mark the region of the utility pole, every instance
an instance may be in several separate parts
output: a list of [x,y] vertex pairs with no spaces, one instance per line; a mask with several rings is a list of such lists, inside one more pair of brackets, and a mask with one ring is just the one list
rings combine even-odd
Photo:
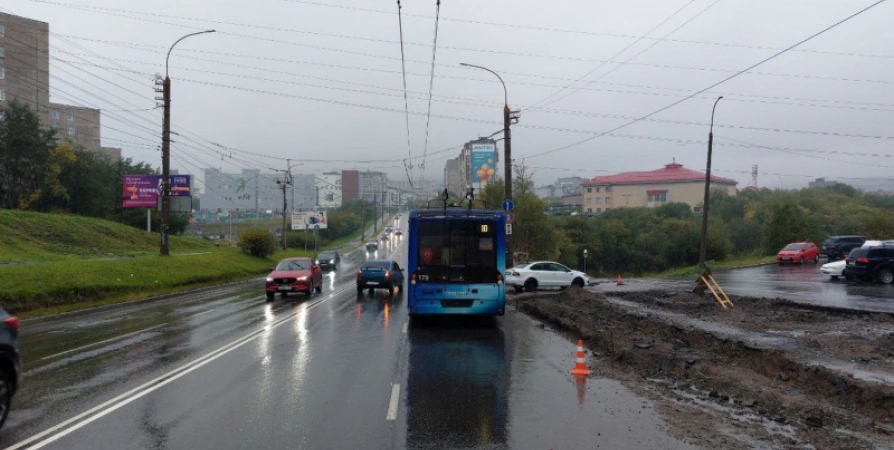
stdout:
[[188,34],[175,41],[168,51],[166,58],[166,68],[165,77],[163,83],[163,120],[162,143],[162,177],[159,195],[162,195],[162,206],[160,230],[161,239],[160,248],[161,255],[169,255],[169,241],[168,237],[170,218],[170,136],[171,132],[170,127],[171,115],[171,82],[168,71],[170,55],[175,46],[181,41],[189,37],[201,34],[216,32],[213,30],[207,30],[199,32]]
[[281,231],[281,243],[283,250],[287,249],[286,229],[287,223],[287,187],[292,185],[291,175],[290,170],[285,170],[283,180],[277,180],[277,184],[279,184],[282,191],[283,199],[283,209],[282,213],[283,219],[283,223]]
[[707,247],[707,238],[708,218],[710,195],[710,187],[712,159],[713,137],[713,129],[714,115],[717,104],[723,97],[719,96],[716,100],[712,109],[711,122],[709,132],[706,173],[705,182],[705,188],[703,204],[699,260],[699,266],[705,267]]

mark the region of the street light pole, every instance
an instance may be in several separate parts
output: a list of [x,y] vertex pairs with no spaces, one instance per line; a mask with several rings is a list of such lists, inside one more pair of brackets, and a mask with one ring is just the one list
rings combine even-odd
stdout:
[[169,241],[168,237],[170,218],[170,145],[171,82],[169,76],[169,60],[171,52],[178,43],[187,38],[196,35],[215,32],[215,30],[207,30],[199,32],[188,34],[177,40],[170,48],[166,56],[165,73],[165,78],[163,82],[163,114],[162,171],[161,190],[160,194],[162,197],[162,209],[160,223],[160,232],[161,236],[160,251],[161,255],[169,255]]
[[[511,124],[513,119],[512,112],[508,105],[508,92],[504,81],[501,76],[492,70],[482,66],[465,63],[459,63],[463,66],[484,70],[496,76],[502,84],[504,92],[504,106],[503,110],[504,134],[504,194],[506,200],[512,200],[512,168],[511,145]],[[506,258],[506,267],[514,267],[511,235],[506,235],[505,242],[507,251]]]
[[705,188],[703,204],[701,233],[699,259],[699,266],[705,267],[707,247],[707,231],[710,194],[711,168],[712,164],[713,130],[714,116],[717,104],[723,97],[719,96],[715,101],[712,110],[711,120],[709,132],[706,173],[705,182]]

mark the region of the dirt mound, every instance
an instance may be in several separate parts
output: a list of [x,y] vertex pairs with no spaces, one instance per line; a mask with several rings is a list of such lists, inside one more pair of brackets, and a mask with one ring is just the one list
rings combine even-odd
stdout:
[[[623,308],[608,301],[605,296],[574,288],[556,296],[519,299],[518,309],[568,330],[584,339],[589,348],[636,372],[644,379],[665,378],[676,384],[690,384],[718,393],[717,398],[724,397],[749,404],[768,420],[781,420],[795,424],[807,441],[821,448],[871,448],[864,439],[826,430],[838,428],[871,434],[878,424],[889,428],[894,418],[894,388],[889,384],[863,382],[836,371],[810,364],[783,351],[765,350],[734,339],[720,338],[699,328],[676,325],[654,318],[647,312]],[[755,328],[766,328],[767,323],[789,322],[818,324],[821,329],[841,319],[843,312],[790,307],[789,302],[764,299],[737,299],[736,307],[726,311],[714,302],[690,293],[630,293],[621,296],[624,300],[684,314],[698,312],[699,319],[718,315]],[[885,326],[894,323],[889,315],[871,318]],[[824,424],[820,431],[815,426],[819,421]]]

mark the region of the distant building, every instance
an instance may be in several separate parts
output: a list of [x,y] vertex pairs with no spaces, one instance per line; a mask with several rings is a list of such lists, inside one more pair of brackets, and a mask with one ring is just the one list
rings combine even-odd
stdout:
[[101,136],[100,131],[101,111],[97,109],[53,103],[49,103],[50,115],[49,123],[50,127],[56,130],[58,138],[80,146],[89,151],[100,152],[102,147],[100,140]]
[[444,186],[447,190],[455,195],[459,195],[459,193],[464,192],[467,183],[464,180],[459,158],[448,159],[446,163],[445,162],[444,175],[445,185]]
[[816,178],[815,180],[808,183],[808,188],[822,188],[833,187],[839,185],[840,183],[831,180],[827,180],[824,178]]
[[114,160],[120,160],[122,157],[122,149],[113,147],[101,147],[99,152],[109,157]]
[[457,158],[451,159],[445,163],[444,176],[444,185],[451,194],[461,197],[465,195],[468,188],[473,187],[478,192],[489,183],[499,179],[499,153],[496,149],[496,140],[484,137],[465,143]]
[[359,180],[360,198],[371,204],[381,204],[386,193],[387,187],[387,177],[385,173],[381,172],[375,172],[367,171],[359,173]]
[[[283,196],[281,186],[282,174],[266,174],[257,169],[243,169],[241,173],[225,173],[215,168],[203,169],[204,179],[204,190],[200,197],[202,209],[212,212],[234,211],[238,212],[255,211],[265,211],[282,212]],[[315,177],[311,174],[297,174],[292,177],[292,186],[287,186],[286,195],[288,204],[287,209],[291,211],[301,211],[314,209],[316,197]]]
[[337,171],[324,173],[316,178],[317,199],[317,205],[322,208],[336,208],[342,205],[342,173]]
[[359,172],[356,170],[342,170],[342,203],[345,204],[360,198],[360,183]]
[[[615,175],[595,177],[582,184],[583,192],[583,212],[596,213],[619,207],[653,207],[672,202],[685,203],[695,208],[703,202],[705,182],[705,173],[685,168],[674,161],[660,169],[651,171],[619,173]],[[732,195],[736,194],[737,181],[726,178],[712,176],[712,189],[721,189]]]
[[43,126],[47,126],[49,122],[49,24],[27,18],[4,13],[0,13],[0,72],[0,102],[16,100],[37,112]]

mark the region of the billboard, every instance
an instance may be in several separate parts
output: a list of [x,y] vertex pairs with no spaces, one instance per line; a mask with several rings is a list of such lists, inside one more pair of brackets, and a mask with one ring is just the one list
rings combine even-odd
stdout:
[[324,209],[323,211],[315,211],[293,212],[292,215],[292,230],[305,230],[317,228],[322,229],[328,229],[328,222],[327,213]]
[[[161,188],[161,175],[124,175],[122,178],[123,194],[123,208],[153,208],[157,207],[158,199]],[[191,196],[191,182],[190,175],[172,175],[169,177],[171,188],[171,196]]]
[[472,144],[471,157],[471,165],[472,180],[473,185],[477,181],[479,189],[485,187],[494,177],[496,173],[496,148],[495,144],[483,143],[481,144]]

